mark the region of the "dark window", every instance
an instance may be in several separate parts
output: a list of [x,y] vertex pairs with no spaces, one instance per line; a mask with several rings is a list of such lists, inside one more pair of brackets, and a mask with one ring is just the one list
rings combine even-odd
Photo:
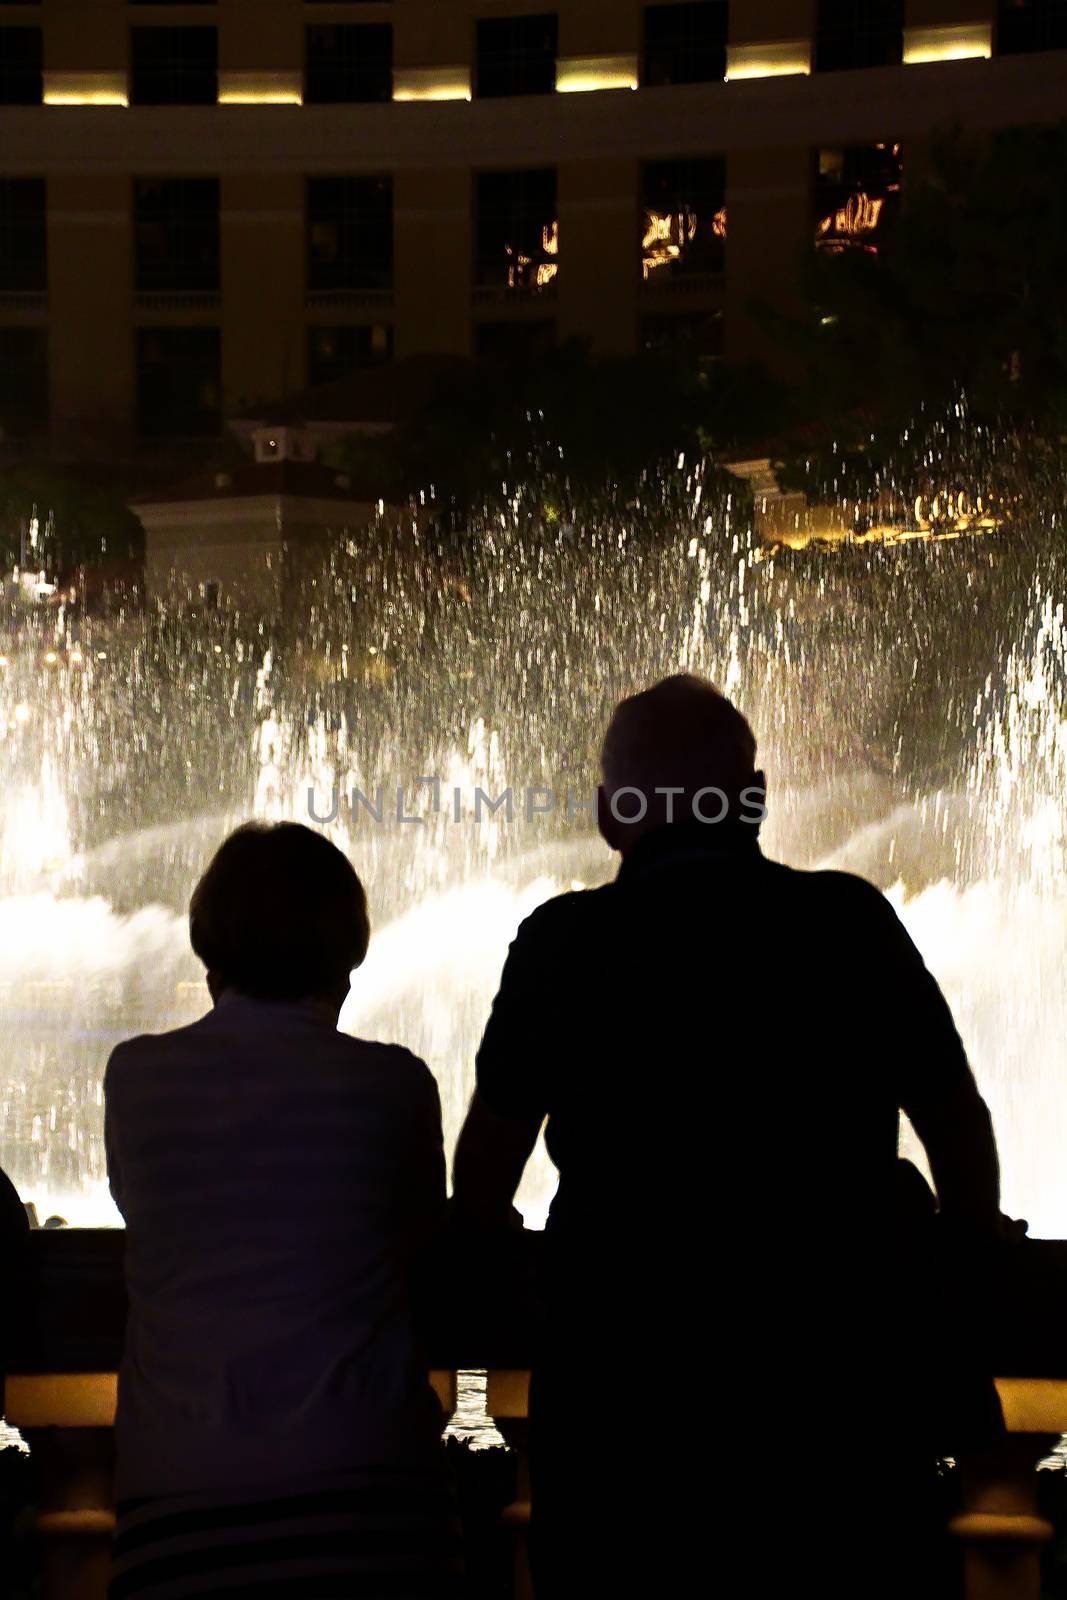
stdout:
[[315,25],[306,28],[306,59],[304,100],[308,103],[388,102],[392,96],[392,26],[386,25]]
[[644,66],[643,81],[648,87],[721,80],[725,78],[728,13],[727,0],[700,0],[696,3],[646,6],[645,11]]
[[483,173],[477,177],[477,280],[480,286],[496,286],[512,290],[546,290],[554,281],[558,273],[559,241],[556,169]]
[[510,364],[520,364],[535,361],[549,353],[556,343],[556,323],[551,320],[484,321],[475,326],[476,353],[479,358]]
[[901,185],[901,155],[899,143],[884,142],[870,145],[824,148],[816,153],[813,193],[814,243],[821,252],[833,254],[857,251],[876,256],[886,238],[899,204]]
[[134,179],[136,287],[138,291],[211,291],[219,288],[219,180],[212,178],[180,179]]
[[42,29],[31,27],[0,27],[0,104],[17,105],[41,104],[43,96],[42,46]]
[[221,431],[221,336],[217,328],[184,327],[139,329],[136,337],[138,430],[144,437],[213,435]]
[[641,244],[642,277],[648,282],[663,283],[678,275],[721,273],[724,269],[727,225],[725,202],[725,162],[721,157],[646,163],[643,172],[643,206]]
[[553,14],[538,15],[477,21],[476,57],[476,92],[481,98],[552,93],[555,89],[558,40],[558,18]]
[[390,177],[318,177],[307,181],[307,261],[308,289],[314,291],[345,290],[389,290],[392,286],[393,258],[393,185]]
[[720,309],[676,315],[653,315],[642,318],[641,343],[644,349],[657,351],[682,349],[704,361],[720,359],[724,352],[724,312]]
[[876,67],[901,63],[903,55],[904,0],[819,0],[815,55],[816,70],[823,71]]
[[311,327],[308,331],[308,368],[310,385],[330,383],[356,371],[391,359],[393,351],[393,328],[386,324],[333,327]]
[[0,290],[23,292],[46,291],[47,285],[46,189],[45,179],[26,178],[0,179]]
[[131,99],[134,104],[213,104],[217,101],[218,83],[217,29],[210,27],[133,27],[132,32],[132,48]]
[[1067,3],[1063,0],[999,0],[997,22],[997,52],[1003,54],[1067,48]]
[[0,432],[14,436],[43,431],[48,426],[48,354],[46,329],[0,327]]

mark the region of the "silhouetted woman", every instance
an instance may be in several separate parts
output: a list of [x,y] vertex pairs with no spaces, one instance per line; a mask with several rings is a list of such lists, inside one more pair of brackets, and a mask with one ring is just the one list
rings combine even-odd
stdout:
[[214,1009],[190,1027],[124,1042],[110,1056],[105,1083],[107,1157],[112,1193],[126,1220],[129,1321],[120,1381],[117,1428],[119,1514],[112,1597],[201,1595],[423,1597],[455,1592],[454,1536],[440,1449],[441,1416],[413,1328],[408,1285],[412,1257],[439,1223],[446,1197],[438,1091],[426,1066],[401,1047],[363,1042],[336,1031],[337,1016],[370,938],[363,887],[349,862],[325,837],[297,824],[248,825],[225,840],[191,898],[190,940],[205,966]]

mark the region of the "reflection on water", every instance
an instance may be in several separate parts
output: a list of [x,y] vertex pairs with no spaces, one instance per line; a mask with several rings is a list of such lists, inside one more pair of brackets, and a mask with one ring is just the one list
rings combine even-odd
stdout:
[[[111,1044],[134,1031],[167,1029],[197,1016],[207,1001],[182,921],[190,886],[226,827],[248,814],[305,816],[309,786],[326,809],[333,789],[405,794],[418,823],[353,821],[343,806],[330,828],[368,881],[376,935],[342,1018],[344,1027],[407,1043],[434,1067],[451,1140],[471,1086],[474,1052],[509,940],[523,914],[558,889],[603,881],[613,868],[586,815],[565,816],[564,793],[588,799],[599,730],[617,697],[679,667],[706,672],[735,695],[756,726],[773,789],[766,848],[800,865],[824,862],[864,872],[889,891],[952,1003],[995,1120],[1003,1154],[1006,1206],[1040,1233],[1067,1233],[1067,1185],[1059,1174],[1067,1136],[1063,819],[1067,780],[1067,682],[1062,569],[1046,509],[1064,498],[1047,483],[1000,534],[945,543],[760,551],[730,499],[684,468],[651,487],[645,505],[602,505],[565,523],[527,490],[473,522],[466,538],[436,542],[418,528],[385,540],[372,531],[341,537],[316,589],[294,599],[285,624],[222,614],[189,617],[180,607],[98,621],[13,609],[0,619],[0,1159],[28,1200],[82,1222],[112,1219],[102,1164],[100,1077]],[[772,986],[777,964],[805,962],[826,989],[847,984],[855,951],[796,948],[770,931],[763,959]],[[542,1153],[529,1173],[522,1201],[531,1219],[544,1215],[553,1180]],[[475,787],[515,790],[515,816],[472,812]],[[524,791],[544,784],[560,798],[554,814],[525,817]],[[426,774],[441,779],[441,809],[415,780]]]

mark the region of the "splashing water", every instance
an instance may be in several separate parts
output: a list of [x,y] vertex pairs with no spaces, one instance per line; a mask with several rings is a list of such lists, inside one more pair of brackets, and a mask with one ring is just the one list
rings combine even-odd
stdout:
[[[473,1056],[508,943],[523,915],[560,888],[603,881],[613,869],[588,814],[599,731],[617,698],[673,669],[705,671],[737,698],[757,730],[772,789],[766,849],[799,865],[826,863],[866,873],[889,892],[953,1005],[1002,1144],[1006,1206],[1042,1234],[1067,1233],[1067,1112],[1063,805],[1067,790],[1067,636],[1053,484],[1017,507],[1010,527],[976,539],[765,551],[711,475],[684,466],[653,481],[641,502],[558,510],[545,490],[515,489],[454,538],[429,534],[423,524],[340,535],[320,574],[289,597],[285,622],[170,607],[73,623],[49,607],[4,613],[0,684],[0,1160],[27,1199],[81,1221],[112,1219],[102,1156],[100,1075],[113,1042],[133,1032],[167,1029],[200,1014],[207,1002],[182,918],[190,887],[226,828],[247,815],[308,817],[308,796],[368,883],[376,934],[341,1021],[350,1030],[402,1040],[429,1060],[441,1085],[448,1140],[454,1139],[472,1082]],[[827,992],[846,984],[862,951],[795,948],[769,929],[765,965],[804,962]],[[553,1177],[542,1154],[532,1165],[522,1199],[530,1217],[544,1215]],[[477,788],[495,799],[511,788],[513,811],[476,802]]]

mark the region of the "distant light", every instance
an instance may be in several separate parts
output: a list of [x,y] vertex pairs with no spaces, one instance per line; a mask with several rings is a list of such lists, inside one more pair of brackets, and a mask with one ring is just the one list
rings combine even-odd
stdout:
[[104,651],[97,651],[97,659],[102,661],[107,659],[107,653]]
[[58,660],[58,654],[54,651],[50,651],[45,654],[44,659],[46,663],[51,665],[56,663]]
[[437,66],[426,68],[403,68],[394,70],[392,99],[396,102],[425,102],[470,101],[472,97],[471,70],[466,66]]
[[15,722],[19,724],[25,724],[30,718],[31,713],[28,704],[21,703],[15,706],[14,715]]
[[639,85],[638,59],[636,54],[625,53],[601,56],[560,58],[557,62],[556,89],[558,93],[577,93],[610,90],[636,90]]
[[992,24],[989,20],[967,24],[905,28],[903,59],[905,65],[924,64],[955,60],[988,59],[992,56]]
[[782,76],[809,75],[811,70],[811,46],[808,40],[728,45],[726,81]]
[[240,70],[221,71],[219,81],[218,104],[234,106],[302,105],[303,97],[298,75],[292,71],[267,72]]
[[42,103],[52,106],[105,106],[125,108],[129,105],[125,71],[98,72],[45,70]]

